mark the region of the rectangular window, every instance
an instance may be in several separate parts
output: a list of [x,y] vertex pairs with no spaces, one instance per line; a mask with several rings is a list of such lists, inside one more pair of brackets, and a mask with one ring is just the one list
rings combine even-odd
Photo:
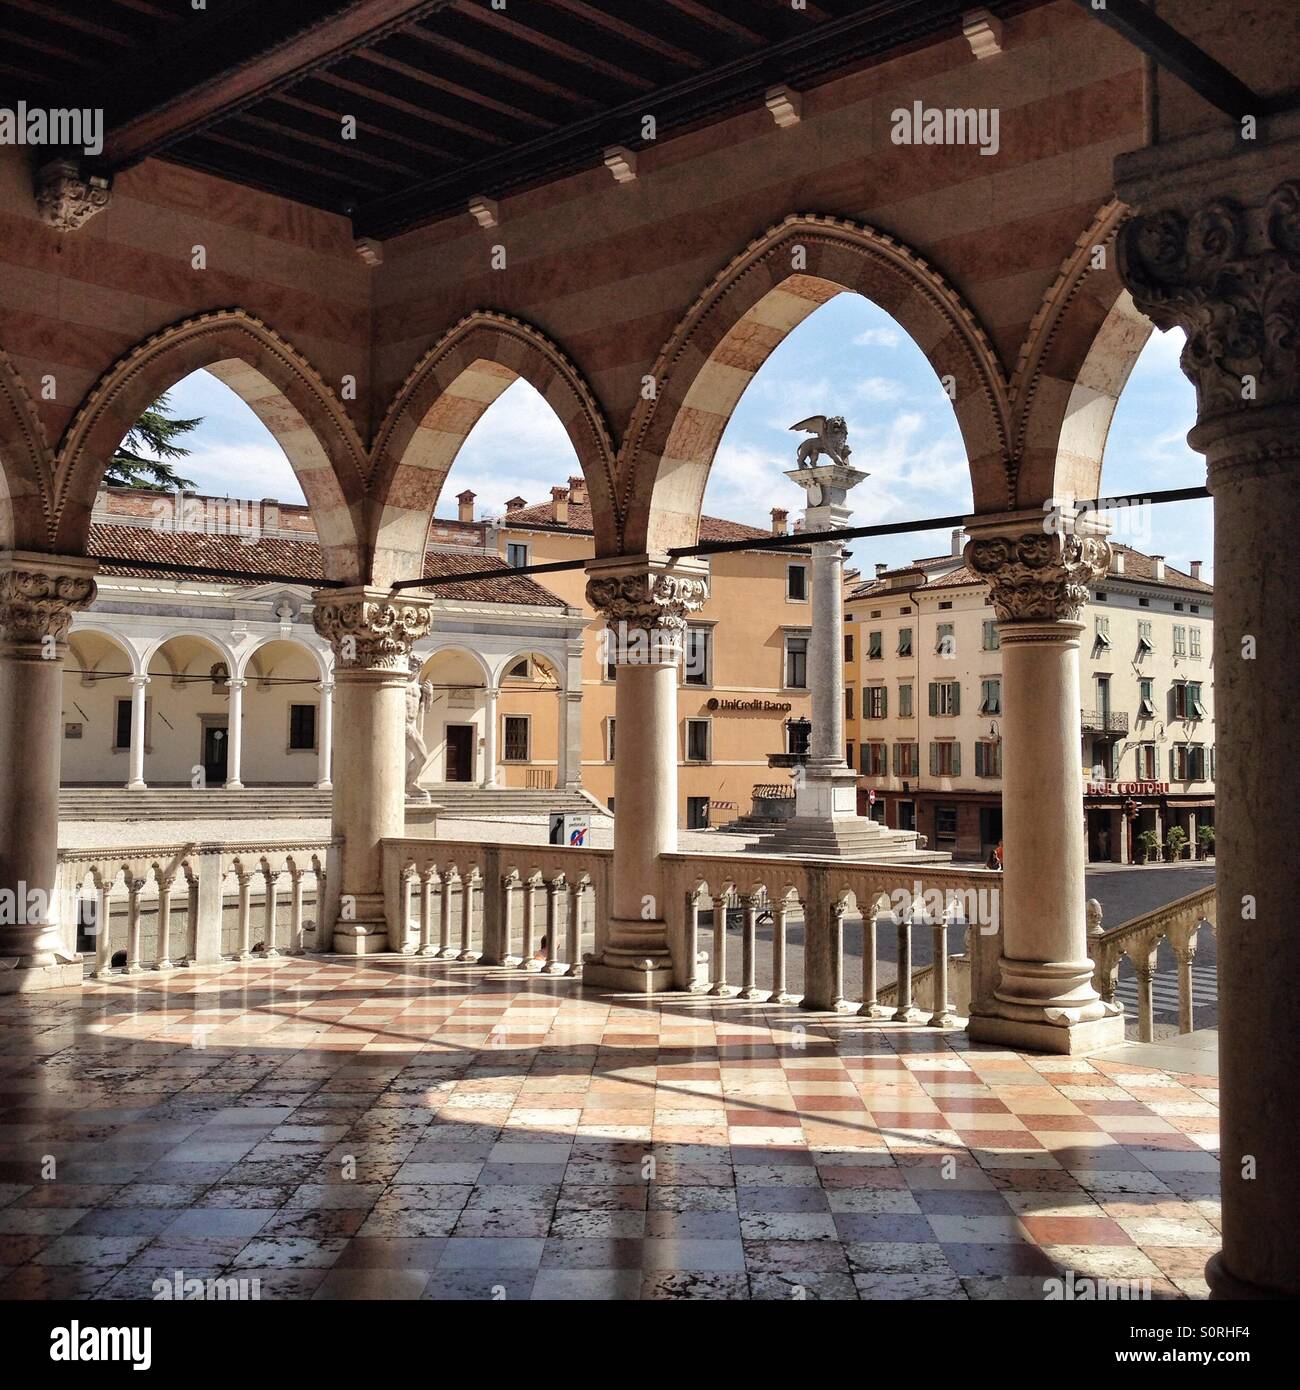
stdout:
[[1173,717],[1182,720],[1198,720],[1206,717],[1205,709],[1202,701],[1201,682],[1178,682],[1172,688]]
[[1138,659],[1141,660],[1142,656],[1154,650],[1152,635],[1152,624],[1150,620],[1139,620],[1138,627]]
[[506,558],[508,566],[516,569],[526,567],[529,561],[527,543],[508,542],[506,549]]
[[852,633],[844,633],[844,661],[846,665],[851,665],[854,659],[854,639]]
[[1205,747],[1200,744],[1189,745],[1189,759],[1188,780],[1195,781],[1206,781],[1206,756]]
[[314,750],[316,746],[316,706],[311,704],[290,704],[290,713],[289,750]]
[[919,774],[919,745],[914,742],[901,742],[894,745],[894,774],[902,778],[916,778]]
[[854,691],[852,687],[846,687],[844,690],[844,714],[845,720],[850,722],[854,720]]
[[1155,744],[1141,744],[1137,750],[1137,776],[1139,781],[1155,781],[1157,777],[1157,748]]
[[954,625],[950,623],[941,623],[937,625],[935,651],[940,655],[947,657],[953,657],[956,653],[954,631]]
[[1110,648],[1109,625],[1109,615],[1095,615],[1095,642],[1098,647],[1105,648]]
[[616,721],[614,717],[608,717],[605,722],[606,760],[611,762],[615,760],[616,737]]
[[976,742],[975,776],[980,777],[996,778],[1001,776],[1001,744],[996,741],[988,740]]
[[808,638],[804,636],[787,636],[785,640],[785,687],[793,689],[807,689],[807,666]]
[[955,716],[960,714],[960,683],[956,681],[945,681],[929,683],[929,714],[933,716]]
[[952,740],[934,742],[930,743],[930,775],[952,777],[960,775],[960,744]]
[[871,686],[864,689],[864,717],[868,719],[883,719],[887,717],[887,689],[883,686]]
[[882,631],[870,631],[868,636],[867,659],[872,660],[880,660],[883,654],[882,645]]
[[787,599],[794,601],[807,601],[807,570],[805,565],[799,564],[792,564],[787,567]]
[[603,632],[603,642],[605,650],[604,679],[611,681],[616,680],[618,641],[618,634],[615,628],[607,626]]
[[984,620],[983,625],[983,650],[992,651],[1000,649],[1000,638],[995,620]]
[[503,744],[503,762],[525,762],[529,760],[529,728],[530,722],[528,716],[506,715],[503,722],[504,733]]
[[912,638],[913,636],[911,627],[900,628],[897,655],[910,657],[912,654]]
[[684,683],[697,686],[708,686],[711,682],[712,629],[704,627],[689,627],[686,633],[684,650],[683,677]]
[[1149,678],[1141,678],[1139,682],[1140,689],[1139,694],[1139,702],[1138,719],[1149,719],[1154,718],[1156,713],[1153,694],[1153,680]]
[[898,690],[899,704],[899,718],[911,718],[913,713],[913,687],[909,681],[900,685]]
[[1186,655],[1186,627],[1182,625],[1174,625],[1172,639],[1173,655],[1177,657]]
[[1201,629],[1197,626],[1193,626],[1188,628],[1189,642],[1189,656],[1195,659],[1199,659],[1202,655],[1201,648]]
[[707,829],[709,825],[709,797],[692,796],[687,798],[687,829]]
[[957,834],[957,808],[953,806],[938,806],[935,810],[935,832],[937,841],[951,842],[956,840]]
[[886,776],[886,745],[882,742],[864,742],[861,746],[860,752],[861,762],[861,771],[864,776],[881,777]]
[[692,762],[709,762],[711,755],[711,722],[705,719],[687,719],[686,724],[686,760]]
[[1000,678],[992,678],[981,681],[981,697],[980,714],[995,715],[1002,713],[1000,700],[1001,684]]

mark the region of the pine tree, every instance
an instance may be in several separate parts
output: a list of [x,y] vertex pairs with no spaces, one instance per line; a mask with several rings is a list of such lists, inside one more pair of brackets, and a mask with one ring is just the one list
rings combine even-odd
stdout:
[[195,486],[193,481],[178,474],[168,461],[187,456],[191,450],[175,441],[199,427],[204,417],[186,418],[173,417],[168,413],[169,394],[164,392],[149,405],[119,444],[103,478],[104,484],[162,492],[189,489]]

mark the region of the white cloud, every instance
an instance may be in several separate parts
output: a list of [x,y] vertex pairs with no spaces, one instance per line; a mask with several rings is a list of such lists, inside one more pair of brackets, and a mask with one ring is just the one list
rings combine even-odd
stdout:
[[882,402],[899,400],[905,395],[905,389],[901,382],[878,376],[872,376],[859,381],[854,388],[854,396],[859,399],[872,402]]
[[856,335],[852,340],[854,346],[894,348],[898,346],[902,340],[903,336],[900,330],[887,326],[869,328]]

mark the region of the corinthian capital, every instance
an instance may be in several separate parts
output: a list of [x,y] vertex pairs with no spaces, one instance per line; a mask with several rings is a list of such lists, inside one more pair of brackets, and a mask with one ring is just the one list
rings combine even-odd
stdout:
[[429,634],[432,620],[432,608],[429,599],[407,598],[382,589],[353,588],[349,589],[318,591],[314,596],[313,622],[317,632],[331,643],[339,669],[381,669],[408,675],[413,644]]
[[1121,227],[1118,242],[1118,269],[1136,304],[1161,330],[1179,326],[1188,333],[1181,366],[1197,389],[1200,420],[1261,405],[1300,404],[1300,362],[1295,341],[1300,330],[1300,181],[1288,180],[1277,185],[1257,207],[1247,207],[1228,197],[1213,198],[1188,212],[1170,207],[1132,218]]
[[26,552],[8,552],[0,556],[0,640],[10,643],[40,643],[51,639],[60,643],[66,638],[73,613],[93,602],[97,591],[93,576],[98,567],[96,561],[78,557],[65,557]]
[[708,598],[707,570],[697,562],[674,562],[666,558],[643,556],[632,559],[597,560],[588,565],[587,602],[611,623],[639,629],[672,632],[684,632],[690,614],[698,610]]
[[1023,524],[1006,532],[973,536],[964,550],[967,567],[989,582],[994,607],[1000,622],[1075,622],[1088,596],[1088,586],[1109,569],[1110,547],[1102,536],[1055,529],[1026,530]]

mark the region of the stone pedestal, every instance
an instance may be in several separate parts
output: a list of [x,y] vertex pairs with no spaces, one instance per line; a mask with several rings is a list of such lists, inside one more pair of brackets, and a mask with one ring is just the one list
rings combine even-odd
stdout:
[[1005,856],[1001,885],[1002,953],[993,997],[972,1005],[968,1031],[974,1039],[1070,1055],[1124,1041],[1122,1013],[1102,1001],[1094,989],[1086,936],[1082,774],[1080,747],[1079,613],[1090,581],[1106,572],[1110,550],[1099,527],[1065,516],[1055,528],[1042,511],[969,518],[968,567],[989,581],[999,622],[1003,667],[1003,836]]
[[0,890],[8,899],[7,923],[0,926],[0,994],[81,984],[81,961],[65,949],[59,914],[58,871],[58,797],[62,736],[62,669],[72,612],[89,605],[95,597],[95,560],[22,552],[0,553]]
[[1300,602],[1295,546],[1300,514],[1300,185],[1300,111],[1261,120],[1259,141],[1241,142],[1227,130],[1136,153],[1117,162],[1117,194],[1139,214],[1120,231],[1118,268],[1138,307],[1161,328],[1180,326],[1189,334],[1181,363],[1197,389],[1198,419],[1188,443],[1205,454],[1215,513],[1216,856],[1223,1247],[1206,1268],[1213,1298],[1300,1298],[1300,1089],[1300,932],[1295,921],[1293,864],[1300,835],[1300,745],[1292,735]]
[[394,595],[385,590],[357,588],[317,592],[313,620],[318,632],[332,643],[335,659],[334,703],[343,735],[335,751],[333,786],[333,834],[343,839],[337,916],[332,926],[332,949],[341,954],[369,955],[388,950],[389,934],[383,893],[381,839],[405,834],[406,707],[411,653],[414,643],[427,635],[432,621],[430,600]]
[[650,993],[671,987],[685,965],[676,963],[668,934],[660,856],[677,848],[677,688],[688,616],[707,600],[706,566],[697,561],[672,562],[667,556],[644,556],[631,560],[593,561],[588,567],[587,601],[607,619],[616,669],[616,707],[615,811],[610,918],[600,954],[584,964],[583,980],[598,987]]

